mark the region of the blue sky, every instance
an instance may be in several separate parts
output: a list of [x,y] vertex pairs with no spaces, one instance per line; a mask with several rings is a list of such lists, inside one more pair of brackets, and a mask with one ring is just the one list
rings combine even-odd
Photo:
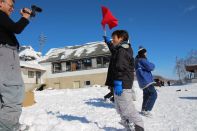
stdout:
[[37,4],[43,8],[44,12],[38,15],[35,19],[31,20],[30,24],[21,35],[17,36],[22,45],[31,45],[34,49],[38,50],[39,46],[38,38],[41,33],[44,33],[47,37],[47,41],[44,47],[43,53],[46,53],[50,48],[63,47],[69,45],[83,44],[89,42],[98,41],[102,40],[103,31],[100,23],[102,18],[101,9],[101,5],[107,6],[113,13],[115,17],[119,19],[119,26],[110,31],[109,29],[106,34],[110,35],[115,29],[124,29],[128,31],[131,37],[132,46],[136,55],[139,46],[141,45],[147,48],[149,60],[156,64],[155,74],[159,74],[169,78],[177,78],[174,69],[175,61],[176,57],[185,57],[191,49],[197,49],[197,0],[22,0],[16,1],[15,12],[11,15],[14,20],[19,20],[19,9],[25,7],[30,7],[31,4]]

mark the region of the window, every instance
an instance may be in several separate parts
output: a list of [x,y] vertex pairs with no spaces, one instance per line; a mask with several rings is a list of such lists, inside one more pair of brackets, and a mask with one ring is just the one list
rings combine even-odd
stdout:
[[53,63],[53,73],[57,73],[61,72],[61,63]]
[[71,62],[66,62],[66,71],[71,71]]
[[66,71],[66,62],[62,62],[61,65],[62,71]]
[[82,65],[83,69],[91,69],[92,67],[92,63],[91,59],[86,59],[82,60]]
[[91,82],[89,81],[85,81],[85,86],[90,86],[91,84]]
[[28,71],[28,78],[34,78],[34,71]]
[[110,57],[108,56],[104,57],[103,58],[103,67],[105,68],[109,67]]
[[82,66],[82,62],[80,61],[76,61],[72,62],[72,71],[82,70],[80,69],[82,69],[81,64]]
[[42,82],[40,81],[41,79],[41,72],[37,71],[36,72],[36,84],[38,84]]
[[80,88],[80,81],[74,81],[73,84],[73,88]]
[[195,70],[194,74],[194,78],[197,78],[197,70]]
[[77,64],[74,62],[72,62],[71,66],[71,70],[74,71],[78,70],[77,69]]
[[102,59],[102,57],[98,57],[97,59],[96,57],[97,63],[97,68],[102,68],[102,62],[103,64]]

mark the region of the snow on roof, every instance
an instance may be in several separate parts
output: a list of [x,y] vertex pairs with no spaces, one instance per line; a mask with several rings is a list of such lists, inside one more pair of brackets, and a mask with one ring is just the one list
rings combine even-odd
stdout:
[[40,59],[41,55],[41,53],[40,52],[36,52],[31,46],[21,46],[19,50],[19,57],[22,59],[27,59],[32,60],[30,59],[36,60]]
[[104,46],[106,47],[102,49],[102,51],[106,52],[110,51],[109,50],[108,46]]
[[56,57],[57,55],[58,54],[64,52],[66,50],[63,48],[53,48],[51,49],[47,52],[45,56],[47,56]]
[[67,46],[63,48],[58,48],[50,49],[43,58],[42,61],[53,60],[61,60],[79,58],[88,56],[92,55],[105,54],[109,54],[109,50],[107,46],[104,42],[100,41],[98,42],[93,42],[87,43],[83,45]]
[[196,64],[186,64],[186,66],[197,66],[197,62]]
[[45,71],[46,69],[44,67],[37,63],[37,61],[27,61],[29,62],[25,61],[20,61],[20,66],[23,67],[34,69],[38,70],[42,70]]

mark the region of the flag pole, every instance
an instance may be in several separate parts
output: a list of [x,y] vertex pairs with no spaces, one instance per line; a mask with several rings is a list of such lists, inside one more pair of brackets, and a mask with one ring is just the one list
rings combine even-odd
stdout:
[[107,36],[106,29],[104,29],[104,36]]

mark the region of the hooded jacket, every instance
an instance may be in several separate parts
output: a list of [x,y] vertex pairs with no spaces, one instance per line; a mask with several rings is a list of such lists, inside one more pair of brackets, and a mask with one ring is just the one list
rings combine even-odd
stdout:
[[131,89],[133,84],[134,78],[134,64],[133,51],[130,44],[127,42],[122,42],[122,43],[115,47],[111,44],[108,45],[108,46],[110,50],[112,55],[111,56],[110,62],[108,70],[107,78],[106,83],[106,85],[113,87],[114,87],[114,84],[113,84],[115,80],[119,80],[122,81],[123,85],[123,89]]
[[155,84],[152,73],[150,72],[153,71],[155,69],[155,65],[147,60],[146,58],[140,58],[136,57],[135,62],[135,67],[136,75],[138,82],[139,85],[141,89],[144,89],[150,86],[150,85]]

